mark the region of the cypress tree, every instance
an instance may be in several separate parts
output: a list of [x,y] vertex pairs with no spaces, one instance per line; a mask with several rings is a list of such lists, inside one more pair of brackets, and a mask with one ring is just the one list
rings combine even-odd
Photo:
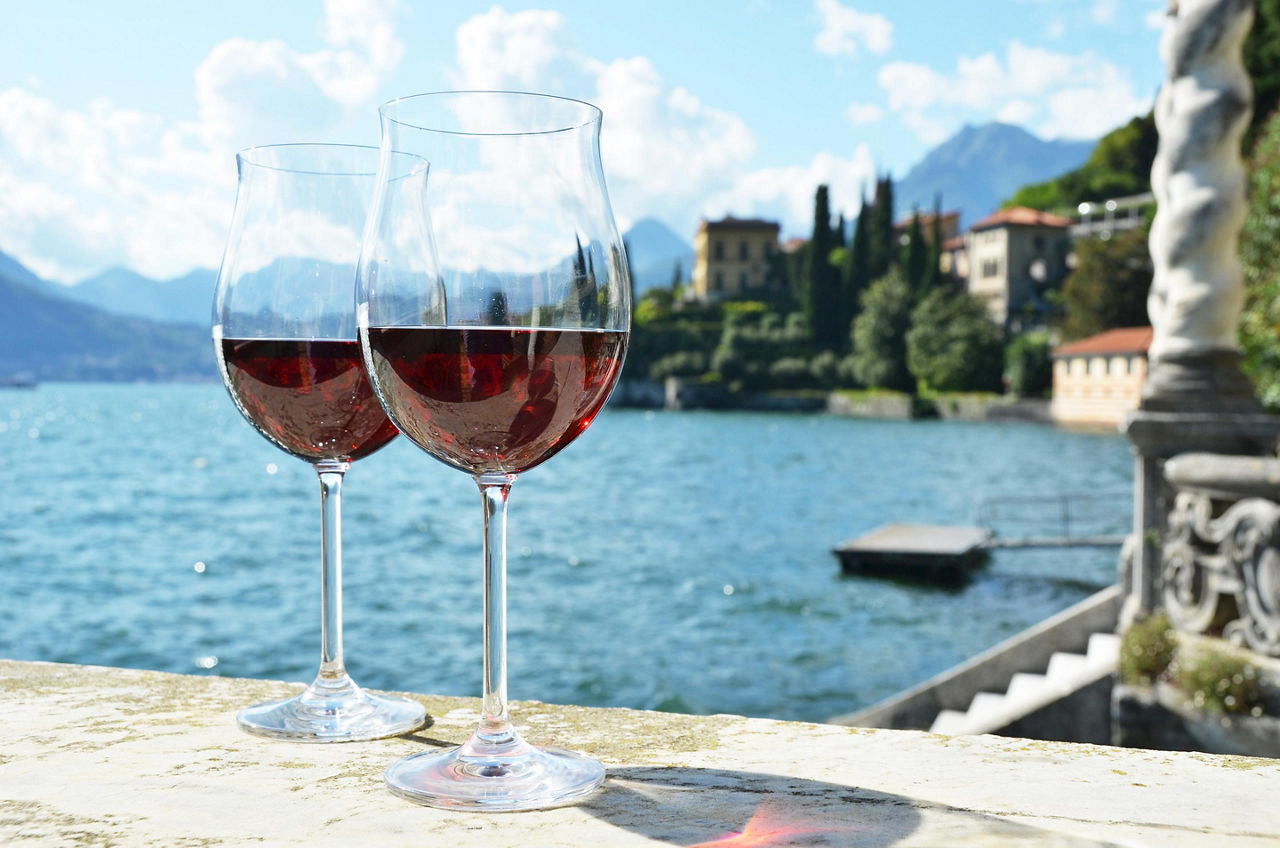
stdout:
[[929,249],[924,241],[920,217],[918,211],[913,213],[910,227],[908,231],[908,240],[903,249],[902,264],[907,281],[914,295],[918,298],[924,297],[927,278]]
[[884,275],[899,259],[899,249],[894,236],[894,207],[893,186],[891,178],[885,177],[877,180],[871,211],[868,234],[870,256],[868,265],[869,277],[874,280]]
[[861,297],[868,287],[871,279],[869,271],[869,220],[871,216],[869,201],[864,201],[862,209],[854,224],[850,247],[845,256],[845,264],[842,276],[842,289],[840,301],[839,320],[843,332],[847,337],[851,330],[851,324],[859,312]]
[[936,195],[933,215],[930,228],[931,235],[928,243],[927,260],[927,267],[924,280],[924,292],[926,294],[942,286],[944,276],[941,267],[941,259],[943,240],[941,195]]
[[839,271],[830,263],[830,256],[835,246],[835,235],[832,229],[829,208],[828,186],[822,184],[816,191],[813,233],[809,246],[806,284],[805,313],[816,344],[821,349],[833,350],[840,347],[843,340],[840,336],[844,331],[838,324],[840,289]]

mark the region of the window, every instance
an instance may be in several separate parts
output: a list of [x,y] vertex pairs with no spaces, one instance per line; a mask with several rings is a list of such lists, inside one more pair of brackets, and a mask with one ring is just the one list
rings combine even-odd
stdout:
[[1044,251],[1045,244],[1045,240],[1042,235],[1038,235],[1033,238],[1033,246],[1036,252],[1039,253]]
[[715,260],[724,260],[724,243],[720,241],[713,242],[713,255]]
[[747,260],[749,256],[749,244],[745,241],[740,242],[739,257],[740,260]]
[[999,275],[1000,264],[998,259],[983,259],[981,267],[982,277],[994,277]]

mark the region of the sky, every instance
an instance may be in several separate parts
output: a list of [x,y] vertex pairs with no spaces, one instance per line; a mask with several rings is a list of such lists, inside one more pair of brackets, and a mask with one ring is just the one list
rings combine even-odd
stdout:
[[967,125],[997,120],[1018,124],[1043,138],[1095,138],[1150,108],[1164,74],[1158,48],[1166,0],[646,0],[626,4],[588,0],[489,3],[464,0],[226,0],[213,2],[0,0],[0,249],[46,279],[70,284],[117,265],[163,280],[219,264],[235,198],[235,151],[251,145],[308,141],[378,144],[377,105],[396,97],[435,90],[480,88],[539,91],[587,100],[603,108],[602,155],[615,215],[622,231],[643,218],[656,217],[690,242],[701,217],[760,216],[782,221],[784,236],[807,234],[817,185],[829,184],[833,207],[852,218],[877,172],[901,177],[933,147]]

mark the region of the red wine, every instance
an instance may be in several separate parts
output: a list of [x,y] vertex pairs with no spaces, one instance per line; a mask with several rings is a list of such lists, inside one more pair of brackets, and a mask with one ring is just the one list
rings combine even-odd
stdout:
[[384,403],[402,431],[418,445],[445,462],[473,474],[490,472],[521,473],[553,456],[586,429],[603,406],[620,373],[627,340],[626,332],[560,329],[396,327],[367,330],[373,366]]
[[354,340],[223,339],[219,347],[226,383],[244,416],[265,436],[286,451],[307,460],[354,460],[371,454],[398,435],[375,396],[363,365],[359,344]]

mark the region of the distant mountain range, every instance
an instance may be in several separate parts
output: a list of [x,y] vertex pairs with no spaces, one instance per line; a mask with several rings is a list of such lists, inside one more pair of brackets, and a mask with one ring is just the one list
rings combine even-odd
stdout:
[[218,377],[207,325],[164,323],[110,313],[57,295],[55,285],[41,280],[10,257],[0,254],[0,378],[41,380],[132,381],[165,380],[214,380]]
[[109,269],[69,287],[61,287],[57,293],[75,300],[110,312],[161,321],[208,325],[211,319],[211,311],[217,271],[209,269],[196,269],[180,277],[160,282],[126,268],[118,267]]
[[939,194],[944,211],[959,210],[962,217],[961,228],[965,229],[998,209],[1001,203],[1023,186],[1043,181],[1078,167],[1088,159],[1097,141],[1045,141],[1017,126],[995,122],[977,126],[967,126],[932,150],[894,185],[896,217],[903,220],[915,209],[930,213]]
[[654,287],[670,287],[678,267],[683,281],[691,278],[694,261],[694,250],[692,246],[660,221],[651,218],[641,220],[632,226],[624,236],[634,278],[635,288],[638,293]]
[[[209,341],[210,312],[217,271],[200,268],[178,278],[158,281],[124,268],[113,268],[70,287],[45,281],[7,255],[0,253],[0,379],[14,377],[44,380],[121,380],[218,379]],[[1053,178],[1080,165],[1089,157],[1094,142],[1044,141],[1016,126],[995,123],[965,128],[930,152],[895,185],[897,217],[907,217],[913,208],[930,212],[939,193],[945,210],[960,209],[964,228],[997,209],[1000,203],[1023,186]],[[624,234],[638,292],[670,284],[678,266],[683,279],[689,279],[695,258],[690,242],[656,219],[643,219]]]

